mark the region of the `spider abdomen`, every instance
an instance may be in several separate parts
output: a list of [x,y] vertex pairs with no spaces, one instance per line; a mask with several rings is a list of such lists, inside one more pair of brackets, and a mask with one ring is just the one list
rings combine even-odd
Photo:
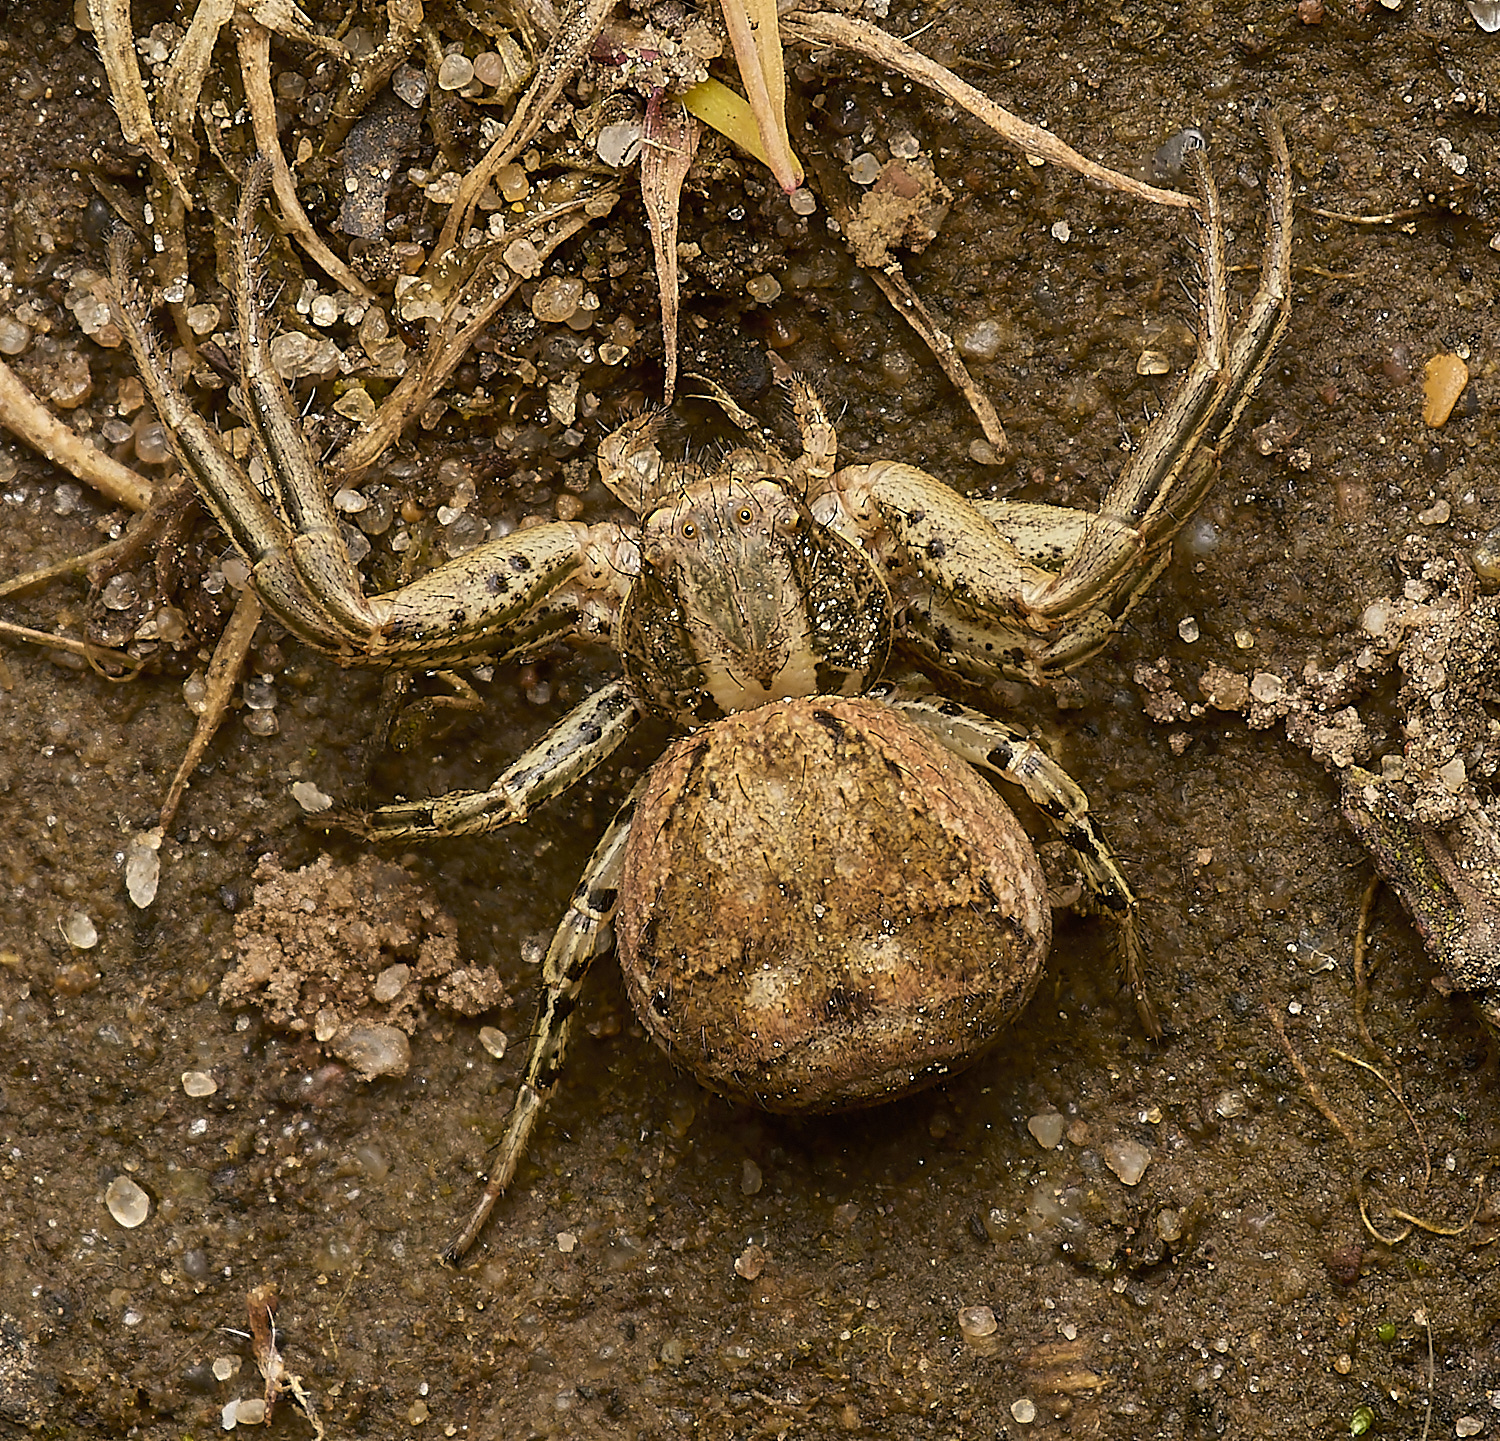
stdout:
[[1029,838],[1000,796],[965,763],[879,701],[822,696],[771,704],[726,718],[679,741],[658,764],[638,804],[625,859],[616,934],[627,988],[643,1024],[662,1048],[711,1088],[778,1112],[827,1111],[872,1104],[935,1082],[975,1059],[1019,1012],[1034,991],[1051,940],[1047,888]]

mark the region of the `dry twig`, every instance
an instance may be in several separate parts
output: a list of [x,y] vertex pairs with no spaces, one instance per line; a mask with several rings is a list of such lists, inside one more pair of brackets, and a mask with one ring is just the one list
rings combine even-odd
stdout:
[[1072,170],[1087,179],[1151,203],[1189,209],[1195,202],[1187,195],[1154,187],[1091,161],[1048,132],[1017,117],[953,74],[950,70],[871,24],[832,12],[798,12],[784,18],[788,33],[811,44],[842,47],[885,65],[963,108],[993,131],[1007,145],[1024,155],[1034,155]]
[[148,508],[153,494],[149,483],[78,436],[47,409],[8,365],[0,360],[0,425],[46,458],[114,502],[138,511]]
[[663,347],[665,360],[664,403],[670,405],[674,397],[678,364],[678,298],[677,237],[681,188],[697,148],[701,127],[699,121],[685,111],[680,103],[655,95],[647,105],[641,159],[641,186],[657,271],[663,326]]
[[301,1377],[288,1371],[277,1346],[274,1316],[278,1301],[278,1291],[275,1283],[265,1283],[248,1292],[247,1305],[252,1343],[252,1353],[265,1382],[265,1423],[270,1424],[275,1404],[283,1395],[288,1396],[312,1426],[316,1441],[323,1441],[325,1432],[311,1397]]

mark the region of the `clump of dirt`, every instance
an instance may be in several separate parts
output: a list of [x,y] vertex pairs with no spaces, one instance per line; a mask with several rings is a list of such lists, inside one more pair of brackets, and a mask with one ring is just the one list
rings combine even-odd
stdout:
[[349,1063],[363,1079],[407,1073],[410,1057],[408,1038],[425,1022],[424,996],[445,1009],[468,1017],[502,1004],[506,994],[496,972],[460,965],[456,923],[429,892],[395,864],[369,855],[352,866],[337,865],[327,854],[295,873],[284,870],[273,854],[258,863],[253,905],[236,920],[234,962],[219,988],[221,1006],[258,1005],[272,1025],[313,1037],[332,1054]]

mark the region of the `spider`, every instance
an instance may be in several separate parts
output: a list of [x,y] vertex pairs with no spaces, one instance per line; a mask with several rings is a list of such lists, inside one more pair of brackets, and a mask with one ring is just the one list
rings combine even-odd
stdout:
[[[521,659],[568,635],[613,642],[624,674],[587,697],[484,789],[389,805],[338,822],[378,842],[475,835],[520,822],[609,757],[649,713],[688,733],[633,789],[596,847],[549,948],[527,1065],[483,1199],[444,1257],[455,1262],[472,1243],[510,1179],[559,1076],[579,987],[618,909],[620,960],[645,1027],[709,1084],[784,1111],[873,1103],[966,1065],[1025,1004],[1041,971],[1050,931],[1045,887],[1028,837],[979,770],[1021,787],[1074,854],[1091,903],[1117,925],[1123,970],[1148,1032],[1160,1033],[1146,993],[1136,899],[1089,815],[1084,791],[1021,730],[939,696],[905,696],[883,678],[894,643],[935,673],[979,684],[1004,675],[1044,684],[1098,652],[1170,559],[1172,540],[1209,491],[1222,453],[1287,321],[1291,238],[1290,162],[1279,123],[1267,113],[1269,228],[1258,288],[1238,327],[1230,331],[1222,211],[1204,154],[1187,157],[1197,191],[1202,273],[1195,361],[1094,512],[1012,501],[969,501],[918,468],[890,461],[839,467],[835,431],[810,384],[790,382],[801,453],[783,454],[726,395],[716,397],[748,442],[711,467],[664,460],[657,417],[636,418],[600,444],[600,477],[638,524],[547,522],[488,542],[392,592],[367,597],[286,391],[270,364],[254,239],[266,168],[250,168],[231,252],[244,407],[269,479],[263,495],[173,383],[120,243],[110,249],[122,326],[157,410],[204,502],[248,562],[259,599],[290,631],[343,664],[411,668]],[[740,935],[741,917],[771,936],[818,931],[830,909],[800,873],[810,852],[845,845],[863,845],[891,871],[869,878],[855,860],[856,889],[884,896],[879,944],[855,947],[835,906],[817,981],[751,963],[760,937]],[[687,898],[718,839],[723,871],[751,862],[772,880],[729,921]],[[852,802],[837,818],[824,791],[787,802],[787,788],[813,772]],[[916,915],[938,920],[893,961],[893,934]],[[940,946],[961,913],[973,939]],[[951,1018],[922,1033],[915,1018],[935,1010]],[[956,999],[955,970],[980,978]],[[735,946],[714,949],[712,932],[734,932]],[[782,798],[756,812],[751,789]],[[713,971],[720,991],[692,992]]]

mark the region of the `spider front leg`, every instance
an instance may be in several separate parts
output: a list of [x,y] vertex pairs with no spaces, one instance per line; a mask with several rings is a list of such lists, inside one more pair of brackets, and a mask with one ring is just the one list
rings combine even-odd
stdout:
[[[1200,197],[1197,219],[1203,274],[1200,289],[1198,344],[1193,365],[1105,497],[1087,533],[1053,582],[1025,602],[1036,615],[1057,618],[1092,608],[1127,608],[1145,584],[1140,579],[1202,502],[1215,476],[1219,459],[1258,384],[1288,320],[1292,229],[1291,166],[1284,134],[1275,113],[1266,108],[1260,118],[1272,162],[1267,182],[1267,233],[1259,285],[1238,329],[1230,334],[1224,228],[1218,193],[1202,149],[1187,156]],[[1132,532],[1137,542],[1133,551],[1119,540]]]
[[632,790],[592,855],[543,962],[542,987],[524,1075],[482,1197],[461,1233],[441,1253],[447,1264],[457,1264],[479,1234],[493,1208],[509,1186],[541,1112],[557,1088],[571,1026],[583,982],[598,948],[599,932],[615,912],[626,846],[637,801],[649,778],[649,771]]
[[872,692],[971,765],[1022,787],[1074,854],[1094,907],[1111,915],[1119,931],[1122,969],[1144,1028],[1155,1039],[1163,1033],[1145,984],[1145,945],[1140,932],[1137,900],[1104,840],[1090,818],[1087,795],[1071,776],[1024,732],[950,700],[927,698],[902,699],[884,687]]
[[[617,527],[554,522],[519,531],[478,547],[395,591],[367,598],[290,396],[273,366],[262,307],[255,216],[266,186],[266,170],[259,161],[250,168],[231,245],[233,298],[240,332],[240,389],[251,432],[268,478],[263,493],[180,391],[149,323],[144,300],[131,272],[126,239],[118,235],[109,247],[119,320],[149,393],[179,459],[202,499],[251,567],[252,583],[267,608],[296,635],[345,664],[411,668],[438,667],[486,656],[502,661],[534,650],[552,639],[588,628],[584,612],[596,598],[608,607],[619,603],[630,566],[629,545]],[[574,605],[553,603],[556,596],[577,595]]]
[[1191,368],[1093,514],[1030,504],[964,501],[919,469],[895,463],[850,467],[835,478],[846,511],[866,534],[885,529],[893,555],[915,571],[926,591],[908,609],[910,639],[935,663],[979,678],[1011,673],[1036,682],[1072,668],[1099,649],[1166,564],[1174,537],[1203,501],[1217,473],[1218,462],[1285,326],[1290,288],[1291,183],[1289,155],[1278,122],[1267,112],[1263,121],[1273,161],[1268,182],[1268,233],[1259,286],[1238,329],[1230,334],[1223,222],[1217,193],[1202,153],[1189,154],[1200,194],[1202,278],[1197,351]]

